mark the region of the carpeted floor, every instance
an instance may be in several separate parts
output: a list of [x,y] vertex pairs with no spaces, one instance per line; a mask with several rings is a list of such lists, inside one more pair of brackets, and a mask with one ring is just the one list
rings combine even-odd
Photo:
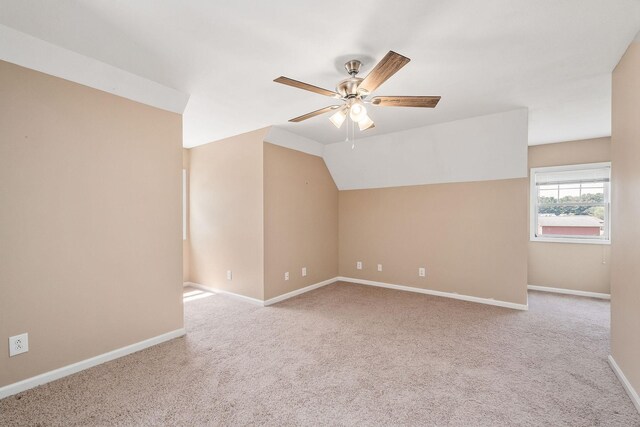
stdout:
[[640,417],[607,363],[610,307],[607,301],[532,292],[529,300],[530,310],[525,312],[392,290],[337,283],[264,309],[220,294],[192,300],[185,304],[187,337],[180,338],[0,401],[0,425],[423,425],[486,426],[509,425],[595,426],[599,425],[640,426]]

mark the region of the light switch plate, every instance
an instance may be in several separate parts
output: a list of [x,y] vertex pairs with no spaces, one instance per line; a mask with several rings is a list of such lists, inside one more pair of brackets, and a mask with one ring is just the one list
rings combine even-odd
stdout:
[[377,266],[377,270],[378,272],[382,272],[383,271],[382,266],[382,264],[378,264]]

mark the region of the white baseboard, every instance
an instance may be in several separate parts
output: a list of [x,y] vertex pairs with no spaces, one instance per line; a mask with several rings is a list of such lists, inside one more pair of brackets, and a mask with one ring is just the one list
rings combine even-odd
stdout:
[[98,365],[136,352],[172,339],[185,335],[185,329],[181,328],[134,344],[130,345],[75,363],[8,385],[0,387],[0,399],[22,392],[35,387],[67,376]]
[[314,284],[308,286],[300,289],[295,290],[285,294],[272,298],[268,300],[264,301],[264,306],[268,306],[299,295],[313,290],[336,282],[339,278],[335,277],[330,279]]
[[228,291],[219,289],[193,282],[183,282],[184,287],[189,286],[206,291],[214,293],[227,295],[256,305],[263,306],[263,302],[262,300],[235,293]]
[[367,280],[344,277],[338,277],[337,280],[358,284],[412,292],[460,300],[484,304],[497,306],[520,310],[528,310],[528,304],[521,304],[497,300],[489,298],[485,298],[463,295],[455,293],[445,292],[426,289],[386,283]]
[[610,294],[591,292],[559,288],[548,287],[542,286],[528,285],[527,288],[531,290],[546,292],[563,294],[579,296],[595,298],[610,300]]
[[344,277],[341,276],[330,279],[278,296],[265,301],[226,291],[191,282],[184,282],[184,286],[189,286],[211,292],[224,294],[250,302],[257,305],[268,306],[318,288],[340,281],[348,282],[352,283],[418,293],[455,299],[509,308],[521,310],[528,310],[528,304],[520,304],[497,300],[489,298],[483,298],[452,293],[405,286],[367,280]]
[[304,293],[327,285],[336,282],[338,278],[332,278],[327,280],[299,289],[290,292],[264,301],[258,299],[211,287],[192,282],[184,282],[184,286],[189,286],[206,291],[227,295],[236,298],[261,306],[269,306]]
[[622,383],[623,387],[629,396],[636,409],[640,414],[640,397],[626,377],[611,355],[609,355],[608,358],[609,363],[613,371],[616,375],[621,383]]

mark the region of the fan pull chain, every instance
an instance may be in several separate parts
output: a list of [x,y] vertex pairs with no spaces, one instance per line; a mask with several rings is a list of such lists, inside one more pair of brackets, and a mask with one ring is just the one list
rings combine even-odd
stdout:
[[352,151],[355,147],[355,123],[352,123]]
[[349,119],[347,116],[346,121],[346,135],[345,142],[349,142]]

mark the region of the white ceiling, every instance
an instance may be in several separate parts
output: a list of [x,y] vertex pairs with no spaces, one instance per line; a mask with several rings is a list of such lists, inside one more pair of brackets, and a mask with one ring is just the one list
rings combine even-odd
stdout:
[[[368,132],[368,136],[525,107],[530,108],[529,144],[535,144],[610,135],[610,73],[640,28],[640,1],[636,0],[490,0],[480,1],[450,0],[386,1],[382,0],[264,1],[235,0],[231,2],[196,0],[56,0],[0,0],[0,23],[4,25],[191,95],[184,114],[184,144],[189,147],[274,124],[326,144],[344,139],[344,131],[338,131],[322,116],[297,124],[286,123],[288,119],[332,103],[332,99],[271,82],[279,74],[331,89],[345,76],[339,64],[350,56],[380,59],[390,49],[410,57],[412,61],[376,92],[385,95],[442,95],[442,100],[436,109],[370,108],[377,127]],[[374,65],[368,60],[364,73]]]

